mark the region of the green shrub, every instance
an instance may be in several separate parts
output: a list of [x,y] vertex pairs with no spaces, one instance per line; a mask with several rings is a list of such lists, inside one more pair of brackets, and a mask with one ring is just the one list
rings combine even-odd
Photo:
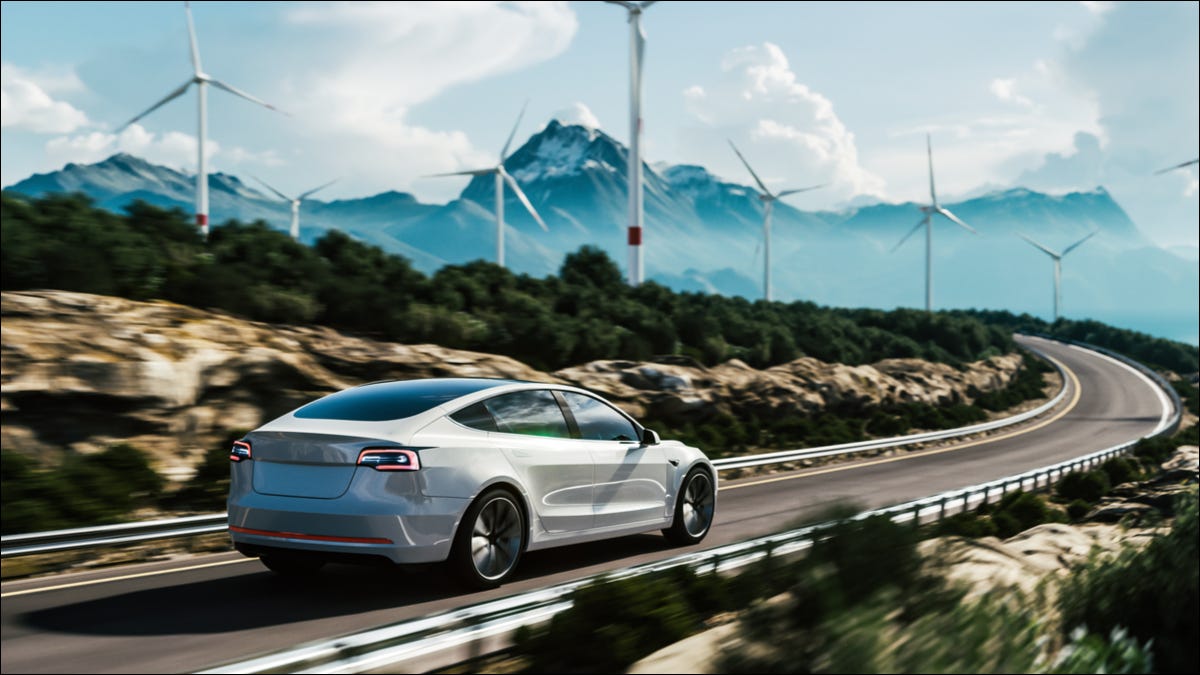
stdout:
[[1094,634],[1110,635],[1123,629],[1141,644],[1150,644],[1155,669],[1161,672],[1192,673],[1200,671],[1200,572],[1200,527],[1197,491],[1193,486],[1176,507],[1177,514],[1169,533],[1154,539],[1141,550],[1128,548],[1114,559],[1092,559],[1065,580],[1060,597],[1063,630],[1069,632],[1081,627]]
[[1111,485],[1108,475],[1104,471],[1094,470],[1083,472],[1072,472],[1063,477],[1058,483],[1055,488],[1057,496],[1063,501],[1082,500],[1091,504],[1098,502],[1110,490]]
[[1137,464],[1129,458],[1119,456],[1108,459],[1102,464],[1100,468],[1105,474],[1111,486],[1115,486],[1135,481],[1141,478],[1141,472]]
[[1075,499],[1068,504],[1067,509],[1067,513],[1072,522],[1077,522],[1086,516],[1092,510],[1092,504],[1082,499]]

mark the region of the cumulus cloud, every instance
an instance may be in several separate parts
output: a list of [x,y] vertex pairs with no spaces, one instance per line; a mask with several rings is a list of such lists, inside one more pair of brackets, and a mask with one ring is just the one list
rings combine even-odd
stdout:
[[770,42],[730,50],[721,62],[719,74],[709,83],[692,85],[683,91],[685,106],[692,118],[701,125],[686,132],[689,155],[702,155],[691,159],[741,183],[750,179],[724,140],[728,137],[735,141],[770,188],[786,189],[823,182],[830,186],[808,201],[826,205],[858,195],[882,195],[884,181],[860,165],[854,136],[836,114],[831,100],[799,81],[782,49]]
[[576,102],[568,107],[555,112],[552,117],[564,124],[572,124],[581,125],[590,129],[596,129],[600,127],[600,122],[591,110],[583,102]]
[[[74,163],[95,163],[117,153],[128,153],[155,163],[190,172],[196,171],[197,141],[195,136],[172,130],[161,134],[149,131],[139,124],[133,124],[116,134],[100,131],[57,137],[45,142],[46,158],[55,164]],[[232,164],[255,164],[265,166],[277,166],[283,163],[274,151],[254,152],[235,146],[227,150],[217,141],[209,139],[205,149],[211,167],[216,168],[214,161]]]
[[55,100],[51,93],[81,90],[82,85],[73,73],[51,74],[32,74],[9,63],[2,63],[0,67],[0,127],[37,133],[69,133],[89,124],[87,116],[81,111],[65,101]]
[[1198,12],[1195,3],[1120,3],[1105,9],[1095,30],[1078,45],[1069,47],[1056,65],[1066,86],[1082,91],[1095,102],[1097,126],[1093,132],[1100,142],[1077,135],[1072,152],[1046,154],[1036,169],[1023,173],[1019,180],[1063,188],[1090,188],[1102,182],[1139,225],[1158,242],[1196,244],[1195,224],[1200,216],[1196,198],[1195,168],[1155,177],[1154,170],[1194,157],[1200,141],[1200,84],[1196,54],[1200,46],[1197,30]]
[[[353,176],[362,190],[390,189],[426,174],[452,171],[494,161],[494,150],[477,150],[462,131],[431,128],[411,121],[413,109],[456,86],[509,72],[552,58],[566,49],[579,26],[574,13],[565,2],[379,2],[306,4],[287,13],[293,39],[305,44],[307,54],[291,65],[286,97],[299,122],[309,127],[318,154],[332,163],[334,172]],[[447,193],[462,188],[453,181],[445,181]]]
[[991,81],[990,89],[993,94],[1002,101],[1014,103],[1024,108],[1033,109],[1036,107],[1032,100],[1020,94],[1016,90],[1016,80],[1011,78],[997,78]]

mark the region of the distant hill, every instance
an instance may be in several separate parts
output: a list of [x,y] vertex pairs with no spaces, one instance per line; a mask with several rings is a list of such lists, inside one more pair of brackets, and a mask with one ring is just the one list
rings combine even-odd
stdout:
[[[977,238],[947,222],[934,223],[934,307],[996,308],[1047,316],[1052,308],[1051,260],[1016,236],[1021,232],[1059,250],[1096,229],[1101,233],[1065,259],[1063,270],[1063,313],[1074,318],[1089,317],[1195,343],[1200,319],[1200,273],[1194,257],[1155,247],[1102,186],[1090,191],[1053,196],[1020,188],[997,191],[947,206],[981,233]],[[541,276],[556,270],[564,255],[584,244],[598,245],[616,261],[625,261],[627,148],[601,130],[552,121],[511,154],[505,165],[552,229],[543,233],[512,194],[506,190],[507,256],[511,268]],[[854,307],[922,306],[924,277],[923,240],[916,235],[895,253],[890,250],[921,217],[916,204],[871,204],[839,212],[807,212],[781,201],[775,208],[773,249],[775,297]],[[649,167],[645,169],[647,276],[676,289],[760,297],[762,204],[750,187],[723,181],[697,165]],[[427,273],[445,264],[494,258],[493,182],[486,176],[473,178],[458,198],[445,205],[423,204],[410,194],[392,191],[359,199],[305,202],[302,208],[302,238],[310,242],[332,227],[409,258]],[[7,189],[32,196],[53,192],[85,192],[103,208],[118,211],[135,199],[192,210],[194,178],[122,153],[93,165],[70,164],[57,172],[35,175]],[[290,221],[288,206],[226,173],[210,175],[212,221],[262,219],[284,230]]]

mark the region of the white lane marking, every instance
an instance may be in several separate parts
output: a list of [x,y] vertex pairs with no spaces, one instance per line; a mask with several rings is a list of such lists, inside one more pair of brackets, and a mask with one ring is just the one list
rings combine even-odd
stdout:
[[100,584],[132,579],[147,577],[214,567],[257,560],[256,558],[241,558],[235,559],[148,572],[129,574],[115,577],[95,579],[85,581],[62,584],[51,586],[0,593],[0,598],[7,598],[17,596]]

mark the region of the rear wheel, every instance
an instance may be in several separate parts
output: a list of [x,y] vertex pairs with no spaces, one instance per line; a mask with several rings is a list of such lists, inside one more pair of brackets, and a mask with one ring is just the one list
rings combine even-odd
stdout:
[[672,543],[678,545],[688,545],[697,543],[704,539],[710,529],[715,511],[715,492],[712,477],[703,469],[698,467],[692,469],[683,480],[675,508],[674,522],[670,528],[662,530],[665,537]]
[[316,575],[324,565],[324,561],[318,558],[309,556],[285,554],[270,554],[260,556],[260,561],[270,570],[282,576],[291,577],[300,577]]
[[514,496],[507,489],[497,488],[483,493],[467,510],[456,534],[451,554],[450,564],[461,581],[473,588],[483,589],[496,587],[511,576],[525,547],[527,529],[524,516]]

